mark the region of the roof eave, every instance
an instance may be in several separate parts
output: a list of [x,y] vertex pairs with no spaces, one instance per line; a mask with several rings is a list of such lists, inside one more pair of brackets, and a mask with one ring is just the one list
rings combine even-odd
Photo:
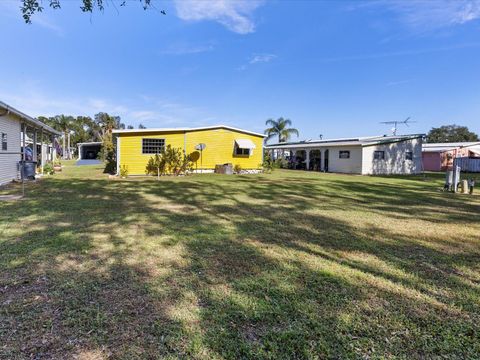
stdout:
[[229,126],[225,125],[214,125],[216,126],[211,126],[191,128],[162,128],[140,129],[117,129],[113,130],[113,134],[129,134],[142,133],[163,132],[186,132],[208,130],[217,129],[222,128],[243,133],[264,138],[266,137],[266,135],[250,131]]
[[32,126],[45,130],[50,133],[54,135],[60,136],[63,134],[62,133],[45,124],[37,119],[34,118],[0,101],[0,107],[4,108],[7,112],[8,113],[12,113],[19,117],[24,121],[30,123]]
[[368,141],[368,139],[375,139],[375,137],[369,137],[346,139],[339,139],[318,141],[306,142],[282,143],[273,144],[264,146],[267,149],[292,148],[306,147],[304,148],[315,147],[323,147],[346,146],[371,146],[411,140],[425,137],[425,134],[411,134],[413,135],[399,136],[395,137],[379,138],[378,141]]
[[103,143],[101,142],[83,142],[81,143],[77,143],[77,147],[79,145],[100,145]]
[[370,142],[365,142],[367,143],[362,144],[362,147],[366,147],[380,145],[390,144],[395,143],[412,140],[422,138],[426,135],[424,134],[415,134],[401,137],[403,136],[396,137],[398,138],[393,138],[382,140]]
[[280,149],[285,148],[283,149],[294,148],[307,148],[328,147],[335,147],[356,146],[361,146],[363,145],[357,142],[356,143],[352,142],[353,143],[300,143],[291,144],[279,145],[267,145],[263,147],[266,149]]

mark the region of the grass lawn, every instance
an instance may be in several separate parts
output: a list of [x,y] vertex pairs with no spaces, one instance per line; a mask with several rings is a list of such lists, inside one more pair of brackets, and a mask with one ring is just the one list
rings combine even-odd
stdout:
[[62,173],[27,186],[26,199],[0,203],[0,358],[70,358],[89,359],[118,358],[425,358],[480,358],[480,197],[439,192],[443,177],[368,177],[286,171],[278,171],[270,175],[246,175],[242,176],[200,175],[182,178],[108,180],[99,167],[67,166]]

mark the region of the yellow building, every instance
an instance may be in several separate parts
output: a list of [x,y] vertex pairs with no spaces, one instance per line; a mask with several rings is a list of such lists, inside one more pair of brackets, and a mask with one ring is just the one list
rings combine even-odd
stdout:
[[[161,151],[165,146],[170,145],[175,148],[179,148],[194,159],[194,169],[209,171],[213,171],[216,165],[230,163],[234,166],[238,165],[244,170],[256,170],[260,168],[263,158],[263,142],[265,135],[222,125],[193,128],[137,129],[117,130],[112,131],[117,139],[117,170],[126,165],[129,175],[145,175],[146,166],[150,158]],[[199,144],[205,144],[205,148],[200,155]]]

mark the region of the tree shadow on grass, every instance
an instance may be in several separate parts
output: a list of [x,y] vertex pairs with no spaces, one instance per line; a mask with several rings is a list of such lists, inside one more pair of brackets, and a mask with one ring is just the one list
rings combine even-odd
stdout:
[[[290,241],[278,236],[273,242],[267,234],[257,236],[249,230],[247,238],[240,227],[239,238],[233,242],[224,241],[220,246],[213,246],[211,242],[192,242],[188,247],[195,271],[202,275],[196,292],[202,299],[202,326],[205,332],[203,343],[225,358],[295,357],[304,358],[314,356],[339,358],[386,354],[421,357],[445,354],[460,356],[478,351],[476,332],[478,327],[469,316],[477,311],[474,306],[463,311],[445,298],[401,277],[352,261],[348,262],[338,256],[315,253],[305,247],[299,246],[308,234],[296,232],[296,241]],[[297,251],[298,259],[273,260],[275,256],[267,257],[268,262],[258,255],[258,247],[266,253],[274,243],[280,250],[289,247]],[[445,352],[453,331],[457,343]],[[329,222],[331,226],[345,229],[345,224]],[[259,244],[254,245],[245,240],[254,237]],[[398,266],[398,261],[393,254],[389,260]],[[336,253],[326,246],[325,254]],[[302,251],[310,256],[302,256]]]
[[169,306],[175,303],[178,293],[173,289],[159,301],[159,294],[150,287],[151,272],[147,265],[129,258],[138,250],[129,236],[121,236],[122,229],[130,230],[149,208],[140,204],[135,193],[119,195],[118,188],[111,188],[108,182],[58,181],[46,182],[32,189],[29,197],[25,202],[5,204],[0,210],[0,223],[4,227],[0,244],[0,294],[1,312],[0,335],[2,342],[0,358],[71,358],[75,356],[90,358],[111,357],[124,358],[152,358],[173,353],[182,354],[182,325],[168,314]]
[[[368,354],[370,345],[385,352],[396,350],[395,355],[433,356],[439,354],[451,345],[450,355],[474,354],[479,348],[475,345],[478,326],[469,317],[479,311],[475,301],[479,296],[478,286],[463,282],[455,269],[474,266],[480,254],[478,244],[472,253],[451,254],[422,245],[417,239],[399,235],[379,228],[360,229],[329,217],[305,214],[299,210],[315,207],[315,199],[307,199],[304,195],[312,184],[302,185],[297,183],[285,185],[271,184],[272,189],[263,188],[257,184],[249,184],[248,189],[223,189],[213,186],[200,195],[184,191],[178,196],[161,187],[161,195],[199,206],[201,210],[213,214],[222,214],[222,218],[228,218],[234,226],[237,246],[249,246],[241,242],[250,239],[267,248],[271,245],[325,259],[328,266],[333,266],[337,273],[339,295],[332,295],[340,304],[345,292],[358,299],[373,297],[373,302],[386,302],[379,316],[396,319],[393,327],[369,321],[370,310],[360,323],[364,324],[363,355]],[[212,324],[209,318],[212,314],[208,309],[204,311],[206,327],[214,333],[225,331],[225,323],[233,324],[222,339],[212,335],[208,337],[212,347],[226,357],[263,356],[282,347],[281,326],[269,325],[267,329],[275,329],[276,342],[267,335],[252,335],[257,344],[248,344],[249,331],[257,326],[254,318],[247,317],[243,326],[239,328],[234,316],[245,313],[242,307],[228,300],[218,300],[218,296],[211,296],[222,309],[216,316],[228,314],[234,319],[225,319]],[[222,279],[223,267],[218,265],[218,259],[225,255],[227,260],[236,257],[223,248],[217,252],[208,242],[192,249],[190,257],[207,258],[212,252],[217,262],[203,267],[201,271],[217,273],[211,277]],[[253,199],[262,199],[262,194],[268,193],[278,201],[268,206],[238,201],[236,196],[246,193]],[[289,293],[279,292],[292,305],[296,300],[291,294],[300,295],[302,304],[295,304],[299,310],[312,300],[297,289]],[[252,287],[258,286],[265,297],[265,283],[276,283],[267,276],[268,280],[262,282],[263,275],[272,273],[266,268],[265,273],[255,274],[251,279]],[[306,344],[296,339],[289,354],[304,354]],[[310,333],[300,326],[289,335],[307,340]],[[363,257],[374,259],[372,263],[350,259],[343,254],[357,254]],[[338,320],[340,309],[348,309],[348,302],[328,311]],[[341,272],[346,272],[359,282],[342,282]],[[233,270],[233,278],[228,285],[246,282]],[[315,347],[314,354],[344,356],[348,353],[322,352]],[[232,205],[214,204],[218,199],[224,197],[234,201]],[[387,189],[383,192],[402,197],[399,190]],[[289,323],[298,317],[284,314],[284,322]],[[248,289],[237,297],[250,296],[253,289]],[[448,201],[439,199],[451,208],[459,206],[460,200],[452,206]],[[258,261],[244,261],[246,266],[254,266]],[[456,337],[456,341],[449,345],[452,332]],[[356,189],[355,196],[362,196],[362,189]],[[363,286],[378,296],[366,294]],[[385,196],[382,203],[387,203],[392,200]],[[322,251],[312,250],[312,245],[319,247]],[[451,245],[447,240],[435,239],[436,243],[445,241]],[[392,340],[391,333],[400,334]],[[289,272],[295,274],[297,270],[289,268]],[[262,301],[261,297],[252,301],[256,303]],[[349,346],[339,346],[344,352]],[[209,200],[202,203],[203,195]],[[343,343],[338,338],[335,343]],[[371,333],[376,328],[377,334]],[[243,334],[245,328],[250,330]]]
[[[378,228],[359,227],[332,217],[329,213],[364,203],[364,211],[379,211],[381,206],[391,206],[391,213],[401,212],[402,196],[413,199],[416,185],[406,189],[387,184],[379,185],[383,198],[373,200],[362,183],[296,176],[279,181],[263,176],[252,178],[192,178],[156,181],[51,180],[33,189],[29,198],[21,204],[1,204],[0,220],[4,236],[0,246],[1,285],[2,321],[0,327],[4,357],[69,358],[73,356],[128,358],[183,357],[266,358],[353,358],[373,356],[472,356],[478,352],[478,287],[453,270],[462,267],[474,267],[478,252],[452,254],[423,245],[416,239]],[[438,199],[437,205],[460,212],[460,203]],[[350,195],[334,197],[341,189]]]

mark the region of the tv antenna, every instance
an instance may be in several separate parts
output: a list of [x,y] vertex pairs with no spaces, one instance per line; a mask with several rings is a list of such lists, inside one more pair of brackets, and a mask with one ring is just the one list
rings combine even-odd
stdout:
[[409,123],[414,123],[417,121],[411,121],[410,118],[412,117],[408,117],[403,121],[393,121],[379,122],[382,124],[386,124],[393,125],[393,128],[390,130],[392,131],[392,135],[396,136],[397,134],[398,125],[405,125],[408,127],[409,127]]

